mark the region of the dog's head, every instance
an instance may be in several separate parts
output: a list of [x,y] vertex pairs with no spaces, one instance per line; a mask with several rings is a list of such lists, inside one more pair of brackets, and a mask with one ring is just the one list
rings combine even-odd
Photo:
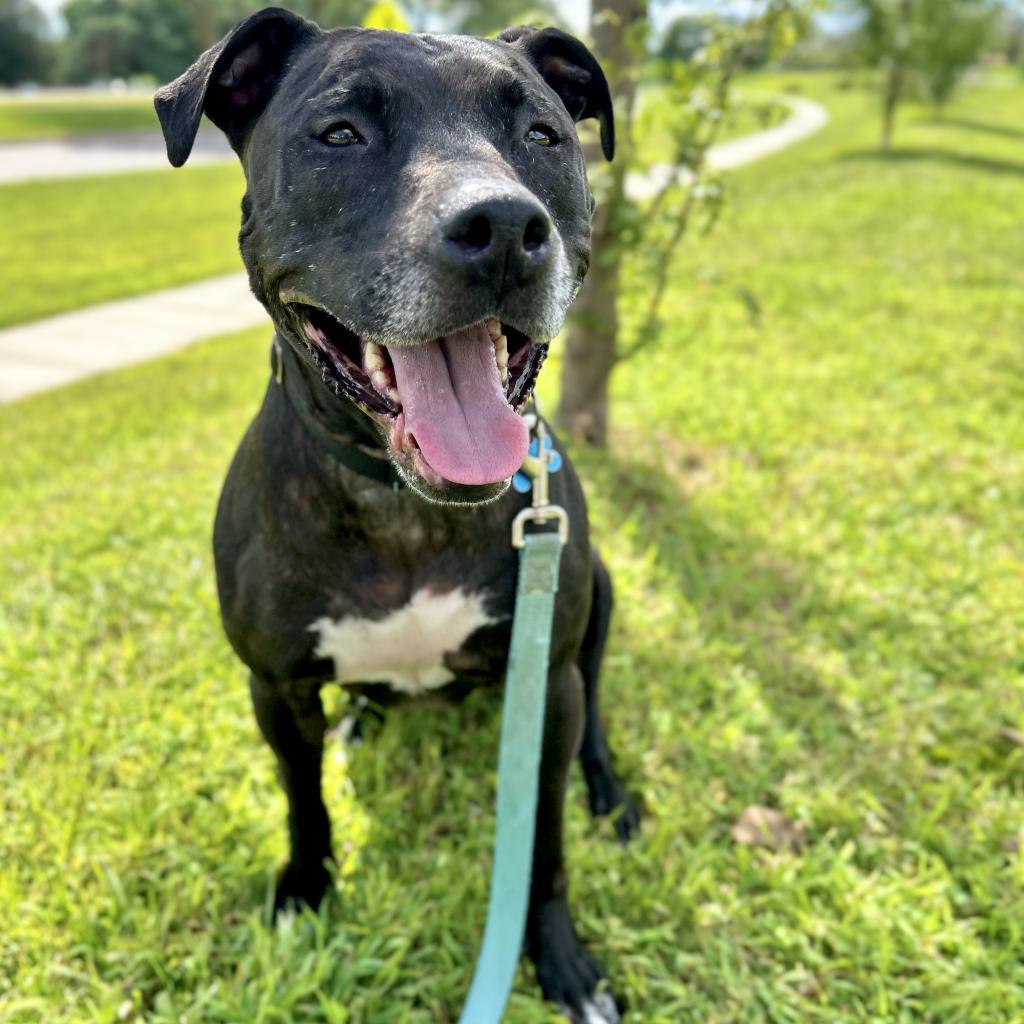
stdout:
[[248,18],[155,97],[171,163],[179,167],[188,158],[203,112],[224,131],[241,160],[247,180],[240,244],[253,287],[281,334],[337,398],[370,420],[409,485],[431,500],[468,503],[489,500],[501,493],[527,453],[528,431],[520,414],[531,393],[549,341],[557,333],[589,263],[592,201],[574,121],[596,116],[605,157],[612,158],[614,144],[611,99],[601,67],[582,43],[557,29],[510,28],[495,40],[348,29],[327,32],[284,9],[268,8]]

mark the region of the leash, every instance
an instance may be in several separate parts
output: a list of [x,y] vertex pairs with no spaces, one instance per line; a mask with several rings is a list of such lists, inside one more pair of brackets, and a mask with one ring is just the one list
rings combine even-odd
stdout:
[[[512,524],[512,543],[521,553],[503,707],[498,769],[497,822],[488,912],[483,941],[471,987],[458,1024],[499,1024],[507,1004],[523,943],[530,890],[552,620],[561,552],[568,538],[569,522],[566,511],[548,501],[548,474],[562,463],[538,417],[527,460],[515,481],[516,490],[522,490],[525,479],[532,479],[532,504],[518,513]],[[558,531],[527,532],[526,525],[555,521]]]

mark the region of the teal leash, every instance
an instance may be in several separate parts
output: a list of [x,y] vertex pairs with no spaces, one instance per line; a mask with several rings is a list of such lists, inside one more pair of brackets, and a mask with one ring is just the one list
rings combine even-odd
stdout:
[[[568,538],[568,517],[565,510],[548,502],[548,473],[558,460],[548,441],[542,420],[536,424],[536,440],[522,470],[532,478],[533,504],[520,512],[512,524],[512,544],[521,551],[518,581],[504,699],[499,754],[496,833],[488,912],[483,941],[470,991],[459,1024],[499,1024],[509,997],[524,938],[531,880],[551,632],[561,553]],[[557,532],[526,533],[526,523],[557,522]]]

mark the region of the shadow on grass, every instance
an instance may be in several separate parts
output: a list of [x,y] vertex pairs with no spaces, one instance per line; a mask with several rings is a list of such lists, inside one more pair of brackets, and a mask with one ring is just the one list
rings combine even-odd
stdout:
[[959,166],[967,169],[984,171],[999,174],[1024,175],[1024,162],[996,159],[931,147],[899,148],[887,152],[876,149],[853,150],[840,154],[839,159],[846,161],[868,161],[887,164],[941,163]]
[[936,119],[923,120],[917,123],[934,127],[950,127],[1007,138],[1024,140],[1024,130],[1006,125],[989,123],[968,118],[944,116]]
[[[644,525],[643,544],[655,546],[659,588],[672,588],[676,599],[696,609],[701,634],[738,650],[740,659],[776,690],[764,694],[781,722],[806,733],[809,722],[825,727],[825,734],[850,733],[844,709],[817,676],[792,660],[784,640],[803,628],[804,620],[812,610],[818,616],[833,602],[812,585],[798,567],[778,557],[755,538],[716,530],[695,510],[679,480],[654,463],[622,461],[607,454],[577,453],[576,457],[593,487],[605,493],[630,497],[619,506],[624,517],[640,512]],[[653,671],[669,674],[675,665],[654,647],[648,653]],[[702,466],[689,467],[700,474]],[[717,699],[712,689],[708,699]]]
[[[699,637],[684,671],[696,680],[709,671],[700,664],[706,650],[718,649],[712,672],[748,669],[777,727],[800,738],[799,762],[859,775],[884,798],[891,797],[896,814],[905,797],[865,759],[864,719],[857,709],[890,699],[886,689],[906,671],[952,680],[968,677],[985,653],[962,631],[947,630],[940,638],[924,630],[908,609],[891,602],[868,602],[825,585],[829,567],[819,563],[797,564],[759,537],[713,525],[689,501],[686,463],[668,470],[666,461],[623,461],[607,453],[576,452],[573,457],[593,492],[615,496],[616,523],[635,518],[643,527],[633,546],[637,560],[653,565],[654,588],[696,614]],[[664,650],[664,637],[651,639],[634,626],[628,643],[647,670],[667,681],[680,678],[676,655]],[[774,765],[748,766],[747,779],[738,764],[735,781],[752,798],[766,799],[787,769],[784,757]],[[733,698],[727,679],[704,678],[696,687],[702,698],[720,710]],[[901,738],[877,734],[871,740],[878,758],[898,763],[910,755]],[[682,681],[688,702],[695,692],[689,679]],[[679,689],[664,691],[666,701],[679,700]],[[822,670],[823,663],[840,665],[836,672]],[[698,464],[691,468],[696,477],[706,471]]]

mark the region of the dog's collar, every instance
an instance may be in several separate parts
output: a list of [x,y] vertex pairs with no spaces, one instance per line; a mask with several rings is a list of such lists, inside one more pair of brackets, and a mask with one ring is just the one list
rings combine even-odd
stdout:
[[282,389],[303,425],[316,444],[347,469],[368,479],[391,486],[397,490],[405,485],[387,454],[375,455],[351,439],[331,432],[314,415],[308,390],[303,384],[298,358],[289,345],[282,342],[275,336],[270,355],[271,367],[275,381]]

